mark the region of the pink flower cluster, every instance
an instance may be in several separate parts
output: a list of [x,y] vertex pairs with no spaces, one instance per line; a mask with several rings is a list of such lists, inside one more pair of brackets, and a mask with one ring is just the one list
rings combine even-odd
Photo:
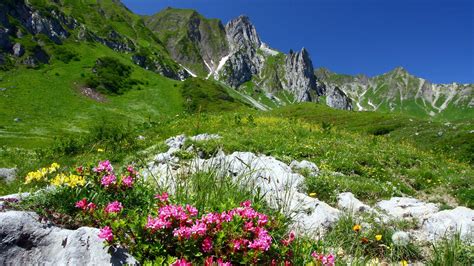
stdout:
[[129,174],[124,177],[122,177],[122,182],[123,186],[124,186],[128,188],[132,188],[135,181],[136,176],[137,178],[138,172],[132,167],[134,166],[130,166],[132,165],[128,166],[126,170],[127,170],[128,173]]
[[[272,238],[265,227],[269,221],[266,215],[259,213],[252,208],[249,200],[241,204],[241,207],[219,213],[208,213],[204,215],[199,219],[197,217],[198,211],[193,207],[187,204],[185,207],[176,205],[164,205],[158,209],[158,217],[148,217],[148,221],[145,227],[153,232],[160,230],[170,230],[175,238],[182,241],[191,239],[201,241],[201,250],[206,253],[211,253],[213,249],[213,237],[223,230],[224,224],[233,222],[235,219],[243,224],[237,234],[240,238],[230,239],[230,247],[233,252],[245,252],[249,249],[260,251],[267,251],[270,247],[272,242]],[[156,196],[160,201],[165,202],[168,200],[168,194],[164,193]]]
[[123,207],[121,203],[117,201],[115,201],[110,203],[105,207],[104,211],[107,213],[118,213],[122,211]]
[[[101,184],[105,187],[109,187],[109,186],[117,184],[118,182],[117,176],[114,174],[112,165],[111,165],[110,161],[106,160],[107,161],[101,161],[97,166],[93,168],[93,171],[101,175]],[[121,184],[126,188],[132,188],[138,173],[132,166],[129,166],[125,169],[128,173],[121,177]]]
[[113,169],[113,167],[110,162],[109,160],[105,160],[107,161],[103,161],[99,162],[98,166],[94,168],[93,169],[94,172],[99,173],[112,173]]
[[107,241],[108,242],[109,242],[113,241],[114,237],[112,230],[109,226],[106,226],[100,229],[98,237]]
[[324,255],[326,254],[319,254],[315,252],[314,251],[311,255],[315,260],[319,262],[324,266],[334,266],[335,264],[335,256],[332,254]]
[[83,198],[83,199],[76,202],[75,207],[84,210],[82,211],[87,211],[87,210],[91,211],[95,210],[96,206],[97,205],[91,202],[88,203],[86,198]]
[[116,182],[116,177],[113,173],[109,173],[111,174],[104,175],[101,180],[101,184],[105,186],[106,187],[110,186],[111,184],[115,184]]

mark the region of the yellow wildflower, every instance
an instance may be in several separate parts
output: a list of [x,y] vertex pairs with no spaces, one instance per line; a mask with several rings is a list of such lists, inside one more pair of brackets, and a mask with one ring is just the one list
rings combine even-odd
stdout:
[[408,266],[408,262],[406,260],[402,260],[401,263],[402,266]]
[[59,174],[58,174],[51,180],[50,184],[56,186],[60,186],[64,184],[66,180],[67,176],[65,174],[61,173]]
[[353,231],[358,232],[361,230],[361,226],[358,224],[357,224],[353,226]]
[[376,235],[375,238],[378,242],[379,241],[382,239],[382,235],[378,234],[380,235]]
[[316,197],[317,193],[313,192],[308,194],[310,195],[308,196],[312,197]]
[[100,152],[104,152],[105,150],[101,148],[98,148],[97,151]]
[[51,164],[48,170],[49,170],[49,174],[50,173],[54,172],[60,168],[60,165],[59,164],[54,162],[54,163]]
[[70,176],[60,173],[50,182],[51,185],[58,186],[66,185],[69,187],[73,188],[79,186],[84,186],[86,182],[84,177],[72,174],[68,175]]

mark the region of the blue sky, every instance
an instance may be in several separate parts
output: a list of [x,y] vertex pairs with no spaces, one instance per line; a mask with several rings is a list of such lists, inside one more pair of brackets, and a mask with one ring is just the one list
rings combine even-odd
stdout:
[[241,14],[245,14],[249,16],[264,42],[281,51],[287,52],[291,49],[298,50],[305,46],[309,51],[315,67],[323,66],[339,73],[354,74],[363,73],[371,76],[384,73],[398,66],[402,66],[415,75],[437,83],[459,82],[464,83],[474,83],[474,1],[470,0],[253,0],[122,0],[125,5],[138,14],[153,14],[168,6],[195,9],[206,17],[221,19],[224,23]]

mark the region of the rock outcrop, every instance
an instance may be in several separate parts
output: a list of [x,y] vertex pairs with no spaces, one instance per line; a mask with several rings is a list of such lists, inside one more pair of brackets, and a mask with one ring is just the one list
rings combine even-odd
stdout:
[[309,54],[304,47],[300,52],[296,52],[291,51],[286,57],[285,64],[285,81],[287,81],[283,83],[283,88],[291,93],[295,98],[296,102],[302,102],[313,101],[317,100],[318,94],[318,90],[312,62],[310,58]]
[[223,63],[222,69],[219,73],[220,79],[223,79],[225,83],[235,88],[246,82],[251,80],[253,76],[257,75],[263,66],[264,62],[264,57],[257,52],[262,43],[253,24],[252,24],[247,16],[239,16],[239,17],[230,21],[225,27],[227,40],[230,50],[230,54]]
[[[196,158],[185,164],[180,164],[180,160],[174,154],[183,148],[187,137],[181,135],[169,139],[165,142],[169,148],[167,152],[156,155],[153,161],[149,163],[147,168],[143,173],[144,178],[154,178],[154,176],[161,176],[156,181],[162,186],[167,188],[172,194],[175,189],[180,175],[201,171],[214,171],[223,176],[230,176],[236,182],[254,192],[259,191],[269,205],[283,212],[293,218],[293,228],[302,234],[313,233],[313,237],[320,236],[337,221],[340,212],[336,209],[323,202],[304,193],[304,178],[301,174],[293,172],[290,166],[270,156],[258,155],[248,152],[237,152],[227,155],[222,152],[209,159]],[[314,171],[317,167],[308,163],[303,163],[304,168],[309,167]],[[209,138],[197,136],[191,139],[204,141]],[[292,165],[296,167],[296,163]]]
[[[179,177],[201,171],[207,171],[211,170],[222,176],[232,177],[234,181],[248,188],[252,191],[259,191],[269,205],[280,210],[287,215],[293,218],[293,227],[298,233],[315,237],[321,236],[336,223],[342,212],[349,212],[357,216],[363,213],[371,215],[382,222],[398,221],[403,220],[416,222],[416,227],[409,232],[404,234],[415,240],[434,242],[445,236],[452,236],[456,231],[460,233],[462,239],[471,239],[474,235],[474,210],[463,207],[458,207],[452,210],[439,211],[439,207],[435,204],[421,201],[414,198],[402,197],[394,197],[388,200],[379,201],[374,207],[360,201],[350,192],[341,193],[337,197],[337,209],[315,198],[310,197],[305,193],[304,178],[300,172],[307,171],[314,177],[318,175],[318,168],[314,163],[306,161],[294,161],[288,165],[270,156],[260,155],[248,152],[237,152],[227,155],[221,152],[208,159],[198,158],[182,161],[175,154],[184,149],[186,140],[190,139],[183,134],[169,139],[165,142],[169,148],[167,152],[156,155],[153,161],[149,162],[142,174],[146,178],[161,177],[155,180],[162,186],[168,188],[171,193],[175,190]],[[220,136],[203,134],[190,138],[196,141],[206,141]],[[191,151],[193,147],[187,147]]]
[[16,177],[17,173],[17,169],[15,168],[0,168],[0,181],[5,180],[3,181],[9,182],[13,181]]
[[86,227],[82,227],[76,230],[68,230],[57,227],[49,223],[41,222],[40,216],[32,212],[10,211],[0,212],[0,264],[3,265],[135,265],[139,263],[130,255],[123,250],[111,248],[110,254],[104,244],[98,237],[98,229]]
[[346,110],[353,110],[352,104],[352,100],[341,90],[337,87],[331,87],[327,89],[325,94],[326,98],[326,104],[330,107],[337,109]]

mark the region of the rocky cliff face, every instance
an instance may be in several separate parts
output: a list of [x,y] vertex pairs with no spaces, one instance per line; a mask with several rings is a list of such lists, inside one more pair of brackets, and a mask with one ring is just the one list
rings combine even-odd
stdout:
[[[62,1],[43,1],[36,2],[20,0],[5,0],[0,3],[0,67],[8,69],[18,64],[25,64],[31,67],[36,67],[42,64],[49,63],[49,59],[54,56],[55,49],[69,39],[79,42],[100,43],[117,52],[124,53],[135,53],[145,57],[153,63],[144,67],[171,78],[180,79],[180,67],[170,59],[166,51],[150,32],[144,25],[134,21],[133,14],[121,4],[111,0],[86,5],[79,1],[66,2]],[[140,45],[137,39],[146,40],[149,44],[146,49]],[[109,21],[115,20],[120,26],[114,27]],[[111,4],[115,10],[109,10]],[[101,5],[108,5],[108,9]]]
[[337,109],[346,110],[353,110],[352,104],[352,100],[340,89],[337,87],[330,87],[326,89],[326,104],[330,107]]
[[214,19],[209,19],[205,18],[194,10],[167,8],[161,12],[149,17],[145,17],[145,23],[160,39],[166,46],[174,60],[183,65],[194,75],[206,75],[216,69],[221,58],[228,54],[228,45],[226,39],[225,29],[221,21]]
[[227,58],[224,58],[225,61],[221,61],[222,70],[219,74],[219,78],[229,85],[235,88],[246,82],[251,80],[253,76],[259,73],[264,63],[264,57],[258,53],[258,50],[261,45],[261,41],[254,26],[250,22],[249,18],[245,16],[241,16],[229,22],[225,27],[227,40],[230,48],[230,53]]
[[283,88],[293,94],[297,102],[313,101],[317,100],[318,93],[318,89],[315,76],[312,62],[306,49],[304,48],[299,52],[294,53],[292,50],[286,57],[285,64],[285,81],[283,85]]
[[416,77],[407,72],[404,68],[398,67],[391,71],[381,75],[370,78],[364,75],[359,75],[355,76],[335,74],[325,69],[317,69],[316,76],[328,87],[338,87],[354,101],[354,109],[360,111],[404,111],[416,115],[427,116],[442,116],[461,115],[468,116],[474,114],[474,84],[434,84],[424,79]]

